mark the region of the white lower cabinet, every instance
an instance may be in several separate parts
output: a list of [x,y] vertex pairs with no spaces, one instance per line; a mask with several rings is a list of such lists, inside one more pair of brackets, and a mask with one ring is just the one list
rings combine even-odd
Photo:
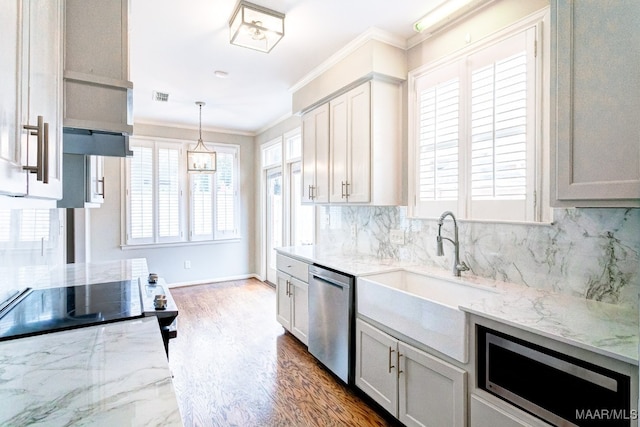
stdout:
[[356,319],[356,385],[380,405],[407,426],[421,426],[434,427],[441,426],[464,427],[466,422],[466,371],[426,353],[391,336],[372,326],[360,319]]
[[531,427],[532,425],[521,420],[474,394],[471,394],[470,399],[470,427]]
[[277,270],[276,295],[277,299],[276,306],[276,313],[277,321],[287,330],[304,344],[308,345],[308,284],[282,272]]

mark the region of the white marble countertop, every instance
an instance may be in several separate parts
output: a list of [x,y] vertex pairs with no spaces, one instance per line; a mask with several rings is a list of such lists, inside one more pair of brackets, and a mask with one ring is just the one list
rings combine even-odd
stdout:
[[0,400],[2,407],[0,414],[0,425],[50,425],[156,426],[182,426],[181,419],[156,318],[145,318],[59,332],[0,342]]
[[[182,423],[157,318],[147,317],[0,342],[0,411],[0,425],[111,425],[181,426]],[[140,258],[84,264],[69,264],[52,270],[35,268],[26,270],[22,277],[14,286],[38,288],[83,285],[142,278],[145,283],[148,272],[146,260]],[[145,288],[143,303],[155,294]]]
[[310,245],[277,248],[277,252],[311,263],[315,263],[356,276],[360,276],[394,270],[405,269],[461,282],[493,288],[498,292],[487,293],[485,298],[459,306],[462,310],[584,349],[635,365],[639,364],[639,323],[637,310],[518,285],[478,277],[463,273],[462,279],[454,278],[448,270],[427,268],[419,265],[380,259],[369,256],[353,256],[335,253],[330,250]]

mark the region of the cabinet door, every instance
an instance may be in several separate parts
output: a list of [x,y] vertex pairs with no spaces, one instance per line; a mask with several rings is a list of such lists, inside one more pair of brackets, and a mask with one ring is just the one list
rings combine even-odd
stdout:
[[302,201],[305,203],[313,202],[324,203],[328,202],[329,168],[329,112],[328,103],[321,106],[307,113],[303,116],[302,125],[303,150],[302,157],[302,182],[303,190]]
[[368,82],[330,101],[330,190],[329,199],[331,203],[344,203],[348,202],[359,203],[370,201],[371,174],[371,136],[370,83]]
[[291,299],[289,295],[290,291],[290,287],[289,282],[290,276],[277,272],[276,289],[276,317],[278,322],[287,330],[291,331]]
[[290,321],[291,333],[300,340],[303,344],[308,345],[308,325],[309,321],[308,304],[308,284],[292,277],[290,279],[291,314]]
[[637,46],[640,41],[640,2],[633,0],[602,1],[598,0],[552,0],[551,5],[551,108],[552,167],[555,174],[552,178],[552,194],[554,205],[584,207],[610,206],[631,207],[640,206],[640,122],[637,115],[640,110],[640,51]]
[[400,421],[407,426],[441,426],[464,427],[466,420],[466,372],[454,366],[404,343],[400,342],[398,346],[400,365],[399,382],[399,404],[398,409]]
[[[527,423],[486,401],[473,394],[470,396],[470,427],[531,427],[531,424]],[[541,422],[539,424],[547,424]]]
[[22,133],[20,124],[21,120],[20,107],[20,78],[21,26],[20,18],[22,1],[18,0],[8,0],[3,3],[0,18],[0,56],[3,60],[0,72],[0,194],[25,195],[27,191],[27,180],[21,164],[20,136]]
[[86,157],[87,165],[86,171],[88,176],[86,180],[87,184],[87,201],[91,203],[104,203],[105,186],[104,177],[104,158],[100,156],[91,155]]
[[[23,50],[28,43],[28,52],[24,60],[22,74],[23,82],[22,125],[36,125],[40,115],[48,126],[48,132],[44,132],[43,179],[39,181],[36,173],[28,173],[28,195],[36,197],[58,199],[62,198],[62,149],[61,103],[62,73],[62,0],[30,0],[24,2],[23,19],[29,22],[23,28]],[[37,165],[37,137],[29,136],[28,148],[22,154],[23,164]],[[23,138],[26,138],[28,130],[23,130]]]
[[360,319],[356,319],[356,365],[355,382],[357,386],[385,409],[393,415],[397,417],[398,405],[398,390],[397,351],[398,341],[394,338],[371,326]]
[[329,102],[330,120],[330,180],[329,201],[332,203],[343,203],[347,201],[346,197],[347,195],[346,190],[349,179],[347,162],[348,140],[349,131],[347,94],[344,94],[334,99]]
[[347,93],[348,113],[348,122],[349,128],[348,133],[349,141],[347,149],[347,156],[348,172],[346,192],[348,202],[361,203],[370,202],[371,184],[371,110],[370,83],[368,82]]

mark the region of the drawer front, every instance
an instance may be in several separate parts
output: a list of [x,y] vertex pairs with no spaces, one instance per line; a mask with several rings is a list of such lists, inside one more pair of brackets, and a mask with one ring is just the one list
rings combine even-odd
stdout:
[[308,282],[308,269],[309,265],[307,263],[282,255],[278,253],[276,257],[276,265],[277,269],[294,277],[306,283]]

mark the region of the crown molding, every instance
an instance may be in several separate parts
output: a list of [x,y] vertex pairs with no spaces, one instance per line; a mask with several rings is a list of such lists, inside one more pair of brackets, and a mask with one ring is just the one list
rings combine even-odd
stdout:
[[313,70],[292,86],[289,90],[290,93],[294,93],[327,71],[366,43],[372,40],[379,41],[404,50],[407,50],[407,41],[401,37],[375,27],[371,27],[346,45]]

